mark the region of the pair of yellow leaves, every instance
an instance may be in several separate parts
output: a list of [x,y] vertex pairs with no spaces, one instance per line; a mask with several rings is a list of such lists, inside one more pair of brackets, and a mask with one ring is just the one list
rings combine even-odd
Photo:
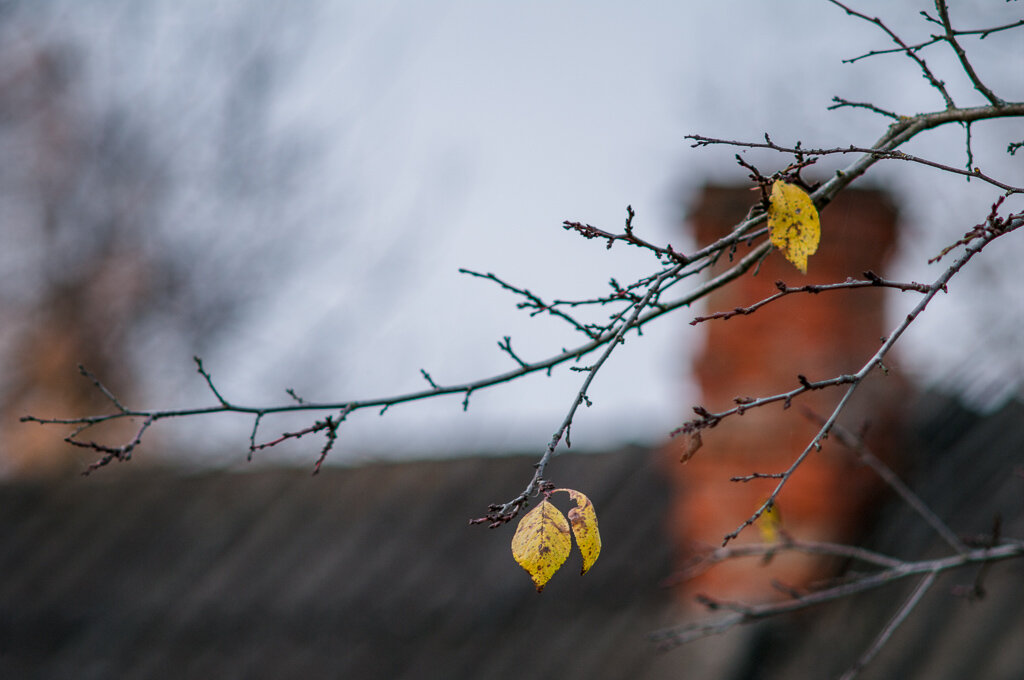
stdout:
[[565,491],[578,506],[568,511],[568,519],[546,498],[522,518],[512,540],[512,550],[514,558],[530,575],[539,593],[546,584],[565,562],[571,550],[570,527],[583,558],[581,575],[586,573],[598,558],[601,548],[601,540],[594,506],[585,495],[575,490],[562,488],[551,493]]
[[771,242],[802,273],[806,274],[808,257],[816,252],[820,238],[820,222],[817,210],[808,194],[799,187],[779,180],[773,183],[768,212],[768,224]]

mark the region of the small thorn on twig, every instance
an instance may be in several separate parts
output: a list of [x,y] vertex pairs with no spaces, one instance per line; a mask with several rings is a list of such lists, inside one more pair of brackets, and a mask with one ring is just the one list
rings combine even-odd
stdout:
[[128,411],[105,385],[92,373],[86,369],[84,365],[80,364],[77,367],[80,374],[87,379],[122,413],[128,413]]
[[197,366],[197,370],[206,382],[209,388],[221,405],[226,408],[232,408],[230,403],[222,397],[222,396],[214,385],[210,373],[205,370],[202,359],[198,356],[194,356],[193,359]]
[[512,348],[510,336],[504,336],[502,341],[498,341],[499,348],[506,353],[522,368],[525,368],[529,365],[517,355]]
[[421,368],[420,372],[423,377],[433,389],[437,390],[441,389],[434,381],[430,375],[426,370]]

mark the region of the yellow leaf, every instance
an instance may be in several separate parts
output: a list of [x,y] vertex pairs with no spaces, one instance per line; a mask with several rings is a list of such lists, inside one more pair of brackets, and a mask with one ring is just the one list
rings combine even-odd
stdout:
[[571,489],[558,489],[568,492],[572,500],[576,502],[577,507],[569,510],[568,516],[577,545],[580,550],[583,560],[581,575],[586,574],[596,561],[600,553],[602,544],[597,522],[596,512],[589,498],[582,493]]
[[817,210],[807,193],[800,187],[777,180],[773,185],[768,212],[768,224],[772,244],[784,253],[786,258],[802,272],[806,274],[808,257],[816,252],[820,238],[820,222]]
[[520,521],[512,541],[512,550],[514,558],[530,575],[538,592],[542,591],[545,585],[566,560],[571,549],[570,528],[565,516],[547,500],[543,500],[538,506],[526,514]]
[[780,514],[777,503],[772,503],[761,515],[757,520],[757,524],[763,543],[774,543],[778,542],[780,536],[782,523]]

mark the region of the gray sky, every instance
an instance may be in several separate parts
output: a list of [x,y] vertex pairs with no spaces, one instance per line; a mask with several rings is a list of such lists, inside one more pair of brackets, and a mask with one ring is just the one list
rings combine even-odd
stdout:
[[[729,149],[692,150],[683,138],[688,132],[754,140],[769,131],[776,141],[817,145],[868,145],[884,131],[884,120],[863,111],[826,112],[833,94],[909,113],[942,106],[907,60],[885,56],[843,66],[841,59],[889,46],[882,34],[822,0],[616,3],[572,1],[308,2],[147,2],[111,1],[46,3],[40,27],[82,49],[82,72],[97,107],[114,103],[151,126],[177,180],[164,229],[172,240],[202,239],[228,252],[251,240],[272,245],[247,268],[273,284],[234,334],[204,356],[226,395],[256,405],[285,400],[284,387],[316,400],[376,397],[421,388],[420,367],[442,383],[460,382],[513,367],[495,345],[506,334],[524,359],[548,357],[576,339],[553,321],[526,318],[508,293],[457,273],[458,267],[494,272],[547,298],[591,296],[613,277],[627,281],[652,264],[641,254],[584,241],[560,228],[566,218],[617,230],[632,203],[639,232],[651,240],[689,247],[681,229],[684,201],[704,180],[744,181]],[[564,370],[475,394],[467,414],[457,398],[397,407],[383,417],[361,411],[343,431],[337,457],[542,448],[563,417],[583,376]],[[594,382],[594,407],[581,413],[572,435],[580,448],[659,439],[687,415],[695,396],[688,382],[687,355],[700,339],[685,312],[628,343]],[[995,192],[922,169],[884,169],[876,177],[896,192],[915,248],[899,264],[907,278],[934,278],[923,261],[982,217]],[[905,367],[914,374],[957,372],[980,341],[970,324],[954,323],[958,343],[937,342],[938,324],[972,313],[970,297],[951,295],[906,338]],[[1020,36],[970,42],[998,93],[1020,100],[1024,73]],[[149,407],[170,407],[207,399],[191,373],[190,348],[177,347],[162,354],[152,372],[179,387],[154,389]],[[221,153],[232,136],[256,162],[231,172],[269,188],[259,201],[208,200],[211,178],[224,171]],[[1019,130],[997,125],[998,135],[976,130],[975,150],[989,174],[1022,180],[1021,160],[1002,151]],[[226,419],[164,425],[182,443],[209,427],[209,440],[244,452],[248,424]],[[915,14],[932,3],[856,2],[856,6],[909,28],[911,41],[931,32]],[[963,164],[962,132],[941,132],[911,149]],[[970,3],[970,25],[1015,20],[1013,3]],[[227,86],[251,72],[266,79],[258,108]],[[1021,293],[1004,276],[993,281],[1010,297],[1009,338],[1021,331]],[[232,96],[242,97],[236,123],[223,124]],[[965,103],[977,101],[964,82],[949,83]],[[291,241],[286,257],[275,257],[273,243]],[[940,70],[950,63],[937,55],[928,62]],[[291,161],[296,169],[273,179]]]

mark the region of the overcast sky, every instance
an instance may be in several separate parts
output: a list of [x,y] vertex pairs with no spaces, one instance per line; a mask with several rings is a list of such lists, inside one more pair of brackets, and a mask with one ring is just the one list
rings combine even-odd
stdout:
[[[251,272],[274,283],[236,330],[204,358],[229,397],[255,405],[283,401],[286,386],[314,400],[375,397],[422,388],[421,367],[441,383],[459,382],[513,368],[495,344],[506,334],[528,361],[550,356],[576,339],[554,322],[527,318],[507,292],[457,273],[458,267],[494,272],[547,298],[591,297],[612,277],[627,281],[652,264],[640,254],[583,241],[559,227],[566,218],[619,229],[628,203],[637,210],[636,227],[647,239],[688,247],[682,226],[686,202],[704,181],[744,181],[728,149],[691,149],[683,137],[688,132],[754,140],[769,131],[776,141],[823,145],[868,145],[884,131],[885,120],[862,111],[826,112],[833,94],[908,113],[941,108],[941,102],[906,59],[882,57],[844,66],[840,60],[889,45],[882,34],[823,0],[623,3],[570,1],[306,2],[43,2],[37,30],[79,49],[81,75],[97,107],[115,104],[148,126],[179,183],[167,208],[178,238],[197,238],[217,223],[227,253],[243,242],[292,241],[284,258],[264,250],[251,261]],[[361,411],[341,433],[340,454],[355,458],[440,452],[541,450],[570,405],[582,376],[564,370],[475,394],[467,414],[457,398],[397,407],[383,417]],[[685,312],[629,342],[598,377],[573,433],[577,446],[596,448],[631,441],[656,442],[683,419],[695,397],[688,380],[688,354],[700,341]],[[902,176],[886,167],[877,177],[897,194],[909,237],[928,246],[899,262],[907,277],[932,278],[922,261],[983,217],[996,192],[915,168]],[[953,324],[958,343],[937,341],[938,323],[970,313],[970,298],[951,296],[907,338],[905,367],[914,374],[957,372],[981,341],[968,323]],[[271,170],[293,163],[259,203],[208,200],[210,170],[232,136]],[[991,83],[1009,99],[1024,97],[1024,61],[1019,34],[971,42]],[[995,125],[996,134],[976,130],[975,151],[989,173],[1021,181],[1021,159],[1004,153],[1017,127]],[[154,408],[207,398],[192,378],[188,347],[163,355],[153,373],[197,390],[149,394]],[[915,15],[932,3],[855,2],[909,30],[911,40],[927,37],[931,28]],[[210,427],[209,440],[245,452],[247,424],[225,420],[164,425],[165,430]],[[962,132],[951,129],[913,147],[959,166],[963,163]],[[1013,21],[1017,3],[981,2],[960,9],[967,25]],[[994,282],[1011,301],[1005,334],[1020,339],[1022,301],[1015,277]],[[231,86],[253,74],[260,100],[249,105]],[[954,76],[949,84],[965,103],[979,100]],[[233,96],[242,98],[233,119],[224,117]],[[1010,357],[994,372],[1021,371]],[[937,54],[928,61],[939,70],[951,63]]]

